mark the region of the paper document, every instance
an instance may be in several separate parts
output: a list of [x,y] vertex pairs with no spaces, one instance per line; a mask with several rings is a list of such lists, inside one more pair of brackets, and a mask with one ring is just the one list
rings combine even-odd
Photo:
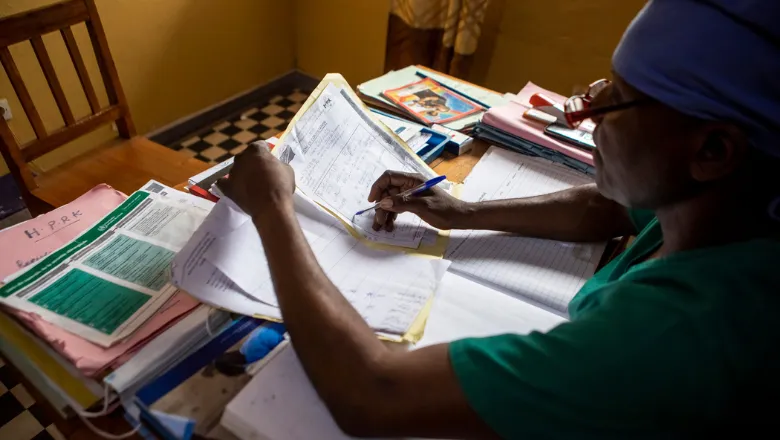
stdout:
[[[10,307],[40,315],[43,319],[99,345],[107,347],[129,336],[158,310],[177,290],[169,281],[169,266],[175,254],[184,245],[206,215],[210,203],[184,193],[172,190],[156,182],[150,182],[144,189],[136,192],[115,209],[69,243],[42,259],[26,271],[15,274],[0,289],[0,301]],[[176,194],[172,197],[166,197],[169,191]]]
[[413,137],[421,132],[424,126],[410,121],[403,121],[399,119],[374,112],[374,117],[389,128],[399,136],[403,141],[408,142]]
[[419,133],[411,138],[407,143],[410,148],[414,151],[419,151],[427,145],[428,140],[432,137],[432,133]]
[[471,337],[485,337],[509,333],[518,334],[526,334],[536,331],[545,332],[567,320],[557,314],[549,312],[451,272],[447,272],[440,284],[426,327],[424,337],[416,344],[415,348]]
[[66,205],[53,210],[47,213],[0,231],[0,249],[12,251],[0,254],[0,280],[34,263],[74,238],[90,225],[101,218],[125,200],[127,196],[105,184],[100,184]]
[[[369,248],[350,235],[339,221],[298,191],[295,195],[295,207],[301,227],[320,265],[328,277],[375,331],[400,338],[408,331],[435,290],[448,265],[446,261],[416,257],[403,253],[378,250]],[[242,314],[259,316],[279,320],[281,315],[261,240],[251,219],[228,199],[222,198],[174,261],[172,270],[173,282],[204,302]]]
[[350,96],[346,91],[333,84],[328,84],[312,105],[289,130],[277,154],[281,160],[291,165],[296,174],[296,184],[306,194],[338,216],[341,220],[351,225],[369,240],[383,243],[412,248],[418,248],[423,231],[420,219],[411,213],[398,215],[393,232],[373,231],[373,211],[356,217],[355,213],[369,206],[368,197],[372,184],[386,170],[393,170],[419,173],[429,180],[437,175],[395,138],[382,129]]
[[225,408],[220,424],[239,438],[245,439],[292,440],[340,440],[352,438],[343,433],[335,422],[306,375],[292,345],[288,344],[271,362],[258,372],[255,376]]
[[[446,257],[452,261],[451,270],[538,303],[564,314],[571,299],[582,286],[594,273],[605,247],[605,243],[585,244],[567,243],[486,231],[452,231]],[[475,167],[465,182],[462,198],[467,201],[493,200],[534,196],[553,192],[591,182],[588,177],[559,165],[542,159],[525,156],[492,146]]]

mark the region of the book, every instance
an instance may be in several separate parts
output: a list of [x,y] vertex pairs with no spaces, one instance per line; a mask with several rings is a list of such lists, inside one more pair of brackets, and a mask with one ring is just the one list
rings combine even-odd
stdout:
[[472,114],[484,111],[483,107],[444,87],[429,77],[395,89],[385,90],[382,94],[391,101],[406,110],[414,117],[427,125],[442,124],[460,119]]
[[[409,114],[382,94],[385,90],[401,87],[419,81],[418,71],[436,81],[493,107],[505,104],[511,96],[499,93],[419,65],[411,65],[402,69],[388,72],[381,76],[365,82],[357,86],[357,91],[360,98],[367,104],[403,118],[410,119]],[[479,112],[444,124],[448,128],[452,130],[463,130],[477,122],[484,112]]]
[[[547,124],[525,118],[523,114],[533,107],[530,102],[534,95],[541,94],[561,105],[565,100],[563,96],[529,82],[516,95],[504,105],[493,107],[484,114],[475,132],[475,137],[480,137],[492,143],[499,143],[510,148],[526,149],[531,144],[542,148],[535,153],[553,160],[577,166],[573,160],[584,166],[579,168],[593,170],[594,163],[592,151],[587,151],[556,139],[545,134],[544,130]],[[592,128],[593,124],[581,124],[580,129]]]

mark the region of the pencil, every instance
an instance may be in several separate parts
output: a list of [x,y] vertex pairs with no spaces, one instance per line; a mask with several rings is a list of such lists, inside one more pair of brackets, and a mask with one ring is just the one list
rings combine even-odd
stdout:
[[440,82],[426,74],[419,71],[415,72],[419,77],[424,78],[429,78],[436,82],[443,87],[471,101],[481,106],[487,110],[491,108],[491,106],[472,97],[445,84]]

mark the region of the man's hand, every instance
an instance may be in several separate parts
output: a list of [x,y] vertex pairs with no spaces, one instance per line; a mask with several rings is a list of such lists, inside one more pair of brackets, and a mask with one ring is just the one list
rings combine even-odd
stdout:
[[376,211],[374,220],[373,229],[377,231],[384,229],[390,232],[394,229],[394,222],[398,213],[411,212],[417,215],[430,225],[440,229],[452,229],[457,221],[466,211],[466,204],[452,196],[442,189],[435,187],[423,193],[409,197],[397,196],[402,192],[423,184],[426,180],[420,175],[387,170],[373,185],[368,198],[368,202],[380,202],[380,207]]
[[267,211],[271,208],[292,206],[292,196],[295,190],[294,170],[274,157],[265,141],[259,141],[251,144],[241,153],[236,158],[228,178],[221,179],[217,184],[220,190],[250,216],[255,217]]

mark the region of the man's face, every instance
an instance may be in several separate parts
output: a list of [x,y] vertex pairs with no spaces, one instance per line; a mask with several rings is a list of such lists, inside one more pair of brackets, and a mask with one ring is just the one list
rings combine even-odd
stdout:
[[[692,156],[696,150],[694,123],[691,119],[660,103],[652,102],[615,112],[593,119],[598,124],[593,136],[597,147],[594,153],[597,185],[602,195],[628,207],[654,209],[686,198],[694,192],[696,185],[689,172]],[[593,100],[594,107],[648,98],[616,75],[615,80]]]

